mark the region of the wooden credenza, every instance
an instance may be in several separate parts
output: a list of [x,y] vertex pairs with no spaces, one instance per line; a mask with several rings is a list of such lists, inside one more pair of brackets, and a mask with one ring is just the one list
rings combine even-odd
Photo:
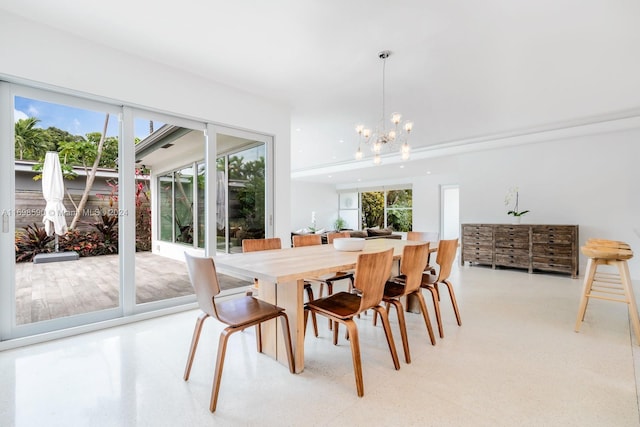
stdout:
[[540,224],[526,225],[494,224],[463,224],[461,235],[461,266],[466,262],[486,265],[518,268],[527,269],[531,274],[534,270],[565,273],[577,278],[579,271],[578,225],[544,225]]

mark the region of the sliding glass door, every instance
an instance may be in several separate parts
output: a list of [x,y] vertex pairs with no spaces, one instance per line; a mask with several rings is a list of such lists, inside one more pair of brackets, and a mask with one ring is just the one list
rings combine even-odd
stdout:
[[135,311],[144,311],[194,301],[194,293],[184,263],[184,250],[204,250],[205,172],[205,148],[207,140],[204,132],[205,124],[135,109],[134,114],[135,192],[136,218],[135,283]]
[[2,237],[13,236],[12,251],[7,250],[6,241],[2,242],[2,314],[3,336],[19,337],[121,316],[121,290],[119,277],[118,226],[122,210],[119,203],[118,166],[120,139],[120,108],[109,105],[17,86],[3,84],[1,103],[10,105],[10,111],[2,115],[2,154],[3,186],[11,191],[3,192],[0,202],[3,218]]
[[272,235],[271,224],[269,220],[272,216],[271,205],[267,196],[272,193],[270,184],[271,180],[268,171],[270,138],[263,135],[240,132],[229,129],[220,129],[216,136],[216,142],[218,155],[216,161],[217,192],[216,201],[217,220],[216,225],[216,247],[219,252],[234,253],[242,251],[242,240],[252,238],[262,238]]
[[[240,251],[242,239],[272,236],[273,194],[271,167],[272,138],[264,135],[116,105],[0,82],[0,341],[61,330],[194,302],[194,296],[184,264],[184,251],[202,255]],[[51,210],[41,178],[48,151],[57,158],[60,166],[56,175],[62,177],[54,200],[61,206]],[[43,220],[49,213],[68,226],[59,225],[58,237],[48,233]],[[242,280],[229,286],[236,288],[243,286]]]

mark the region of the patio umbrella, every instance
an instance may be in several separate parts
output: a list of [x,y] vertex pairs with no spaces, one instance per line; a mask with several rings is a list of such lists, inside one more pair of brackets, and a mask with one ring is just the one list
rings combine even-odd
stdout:
[[225,225],[226,214],[225,197],[225,174],[221,171],[217,171],[216,177],[217,189],[216,214],[216,218],[217,228],[220,230],[224,229]]
[[64,192],[64,185],[62,171],[59,159],[57,152],[47,152],[46,155],[42,172],[42,186],[43,196],[46,201],[45,214],[43,220],[45,230],[50,237],[55,232],[55,252],[59,252],[58,243],[58,236],[66,234],[67,228],[66,218],[65,216],[66,210],[63,204]]

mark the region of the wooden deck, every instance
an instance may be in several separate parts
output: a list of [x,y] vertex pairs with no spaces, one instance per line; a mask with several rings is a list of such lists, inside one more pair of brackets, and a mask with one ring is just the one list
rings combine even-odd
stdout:
[[[76,261],[45,263],[34,264],[30,262],[16,264],[16,321],[18,325],[117,307],[119,303],[119,263],[117,254],[104,256],[80,258]],[[136,256],[136,303],[144,303],[193,294],[184,262],[174,260],[147,252],[138,252]],[[223,290],[251,285],[251,281],[219,274],[220,283]]]

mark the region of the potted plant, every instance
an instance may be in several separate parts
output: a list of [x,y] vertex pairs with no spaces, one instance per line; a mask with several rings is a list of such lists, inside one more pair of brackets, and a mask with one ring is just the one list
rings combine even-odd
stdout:
[[335,230],[338,231],[339,231],[345,228],[346,226],[346,221],[342,218],[339,216],[338,216],[333,225]]
[[515,197],[515,203],[513,208],[506,213],[513,216],[513,224],[519,224],[522,216],[531,211],[528,210],[519,211],[519,191],[518,187],[513,187],[509,189],[505,198],[505,206],[509,206]]

